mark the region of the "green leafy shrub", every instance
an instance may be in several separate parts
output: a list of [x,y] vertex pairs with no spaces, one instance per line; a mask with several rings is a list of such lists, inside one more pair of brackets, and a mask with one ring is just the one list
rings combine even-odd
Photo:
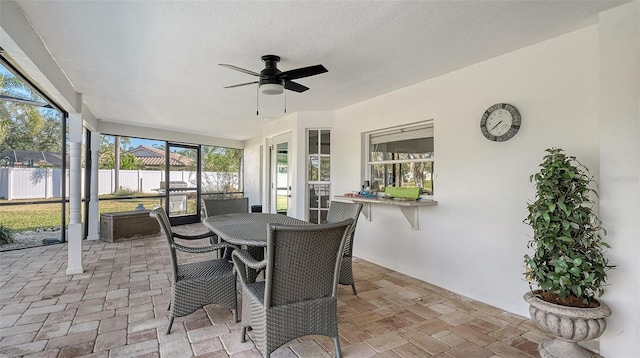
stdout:
[[125,187],[121,187],[121,188],[115,191],[113,195],[116,196],[122,196],[120,197],[127,196],[133,196],[139,193],[131,189]]
[[[535,201],[528,203],[528,217],[523,221],[531,226],[534,233],[527,246],[534,249],[534,254],[523,256],[527,271],[525,275],[530,282],[537,284],[544,293],[552,293],[559,297],[558,304],[574,306],[576,301],[588,306],[596,295],[600,297],[604,291],[602,287],[605,283],[608,269],[612,268],[604,254],[604,250],[610,246],[602,239],[606,233],[593,209],[594,203],[590,198],[591,193],[597,197],[597,191],[590,186],[596,183],[585,166],[578,162],[575,157],[565,155],[562,149],[552,148],[546,150],[547,154],[540,166],[540,171],[529,178],[536,188]],[[542,295],[544,300],[550,295]]]
[[13,233],[11,229],[7,227],[2,224],[0,224],[0,243],[1,245],[13,243],[14,241]]

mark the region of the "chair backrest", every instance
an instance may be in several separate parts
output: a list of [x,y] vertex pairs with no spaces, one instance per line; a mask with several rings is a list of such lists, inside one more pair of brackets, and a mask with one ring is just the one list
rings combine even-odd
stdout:
[[334,223],[342,221],[346,219],[353,219],[354,221],[346,240],[344,251],[345,256],[352,256],[353,244],[357,222],[363,206],[361,203],[349,203],[336,201],[332,201],[330,204],[326,222],[329,223]]
[[336,296],[343,248],[345,240],[353,221],[349,219],[338,223],[329,224],[297,226],[274,224],[270,224],[268,228],[267,251],[267,265],[265,273],[265,307],[269,307],[289,303],[324,297]]
[[174,282],[177,277],[177,260],[176,251],[173,246],[174,241],[171,226],[169,220],[165,211],[162,207],[152,209],[149,215],[157,220],[159,224],[161,229],[167,240],[169,247],[170,251],[173,270],[173,274]]
[[249,201],[247,197],[243,197],[241,198],[217,199],[203,199],[204,216],[207,217],[225,214],[236,213],[249,213]]

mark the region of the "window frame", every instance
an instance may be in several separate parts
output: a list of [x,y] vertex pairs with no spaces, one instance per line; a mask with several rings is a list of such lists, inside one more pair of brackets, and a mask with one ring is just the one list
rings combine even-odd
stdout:
[[[426,120],[397,126],[389,127],[363,133],[363,174],[364,180],[371,182],[372,176],[373,165],[377,165],[413,163],[424,163],[431,162],[432,172],[431,170],[432,194],[423,193],[419,198],[429,199],[433,199],[435,191],[434,189],[435,185],[435,133],[433,120]],[[430,158],[402,159],[389,159],[376,161],[372,160],[371,142],[371,138],[380,137],[386,135],[392,135],[402,133],[407,133],[420,131],[427,129],[426,136],[419,136],[418,138],[434,138],[434,149]],[[415,135],[407,134],[407,139],[417,139]]]
[[[305,173],[306,179],[306,211],[305,215],[307,220],[311,222],[311,211],[317,211],[317,216],[318,224],[323,222],[329,210],[329,203],[331,199],[332,183],[331,168],[329,174],[328,180],[322,177],[322,159],[324,158],[328,160],[330,168],[332,163],[332,128],[325,128],[313,127],[306,129],[305,143],[306,143]],[[323,207],[321,194],[317,196],[317,202],[312,204],[311,188],[322,190],[326,190],[326,194],[327,205]],[[310,136],[312,131],[317,132],[318,138],[318,145],[316,153],[310,153],[309,149],[310,143]],[[318,159],[318,180],[311,180],[310,173],[312,157]],[[328,132],[329,136],[329,143],[323,142],[322,137],[323,132]],[[323,153],[322,148],[323,143],[329,145],[329,153]]]

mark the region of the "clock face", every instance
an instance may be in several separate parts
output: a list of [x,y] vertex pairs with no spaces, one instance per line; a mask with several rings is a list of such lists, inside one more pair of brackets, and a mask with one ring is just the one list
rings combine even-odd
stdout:
[[520,114],[516,108],[508,104],[503,103],[499,103],[488,108],[484,113],[481,119],[480,127],[483,134],[487,139],[500,142],[505,141],[513,137],[519,130],[521,122]]
[[504,135],[510,128],[513,121],[512,115],[506,110],[501,108],[492,112],[488,117],[486,122],[485,127],[488,133],[496,137]]

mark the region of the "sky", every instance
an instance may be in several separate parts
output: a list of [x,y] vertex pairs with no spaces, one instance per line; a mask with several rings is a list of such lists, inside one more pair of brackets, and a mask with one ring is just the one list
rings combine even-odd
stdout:
[[150,140],[135,138],[130,138],[130,145],[134,148],[135,148],[141,145],[144,145],[152,147],[154,144],[158,145],[164,145],[165,143],[164,141],[154,140]]

